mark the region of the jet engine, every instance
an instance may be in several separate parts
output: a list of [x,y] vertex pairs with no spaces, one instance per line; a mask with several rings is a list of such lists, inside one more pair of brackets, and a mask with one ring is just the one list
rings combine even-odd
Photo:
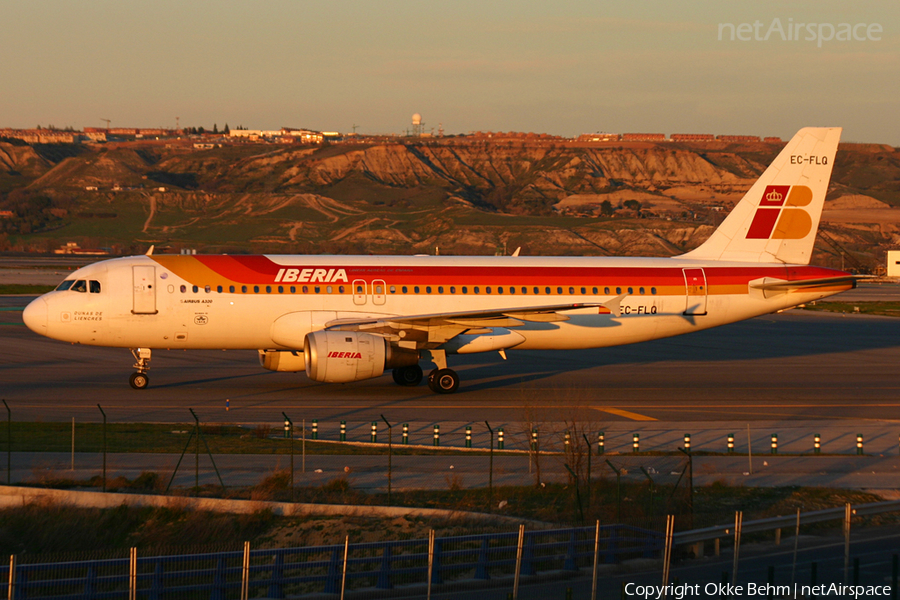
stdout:
[[415,350],[395,348],[384,338],[375,334],[338,331],[316,331],[306,335],[304,342],[304,355],[306,359],[306,372],[310,379],[321,382],[342,383],[367,379],[381,376],[385,369],[413,365],[418,363],[418,354]]

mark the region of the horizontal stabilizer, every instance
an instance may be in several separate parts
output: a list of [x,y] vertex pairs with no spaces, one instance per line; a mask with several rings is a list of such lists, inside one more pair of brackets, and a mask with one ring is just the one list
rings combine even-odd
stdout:
[[763,290],[789,291],[796,289],[807,289],[821,287],[829,287],[839,285],[851,284],[855,288],[857,279],[867,278],[868,276],[847,275],[843,276],[792,281],[767,277],[749,282],[751,288]]

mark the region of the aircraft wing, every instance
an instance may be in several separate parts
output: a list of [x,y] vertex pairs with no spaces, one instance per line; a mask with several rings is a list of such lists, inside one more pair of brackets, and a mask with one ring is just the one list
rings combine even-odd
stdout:
[[602,313],[607,311],[615,316],[621,316],[621,304],[624,294],[604,303],[572,303],[512,308],[384,317],[369,319],[339,319],[326,323],[325,330],[355,331],[379,334],[401,346],[424,348],[435,348],[464,332],[494,327],[517,327],[526,322],[552,322],[565,321],[570,318],[562,312],[596,307]]

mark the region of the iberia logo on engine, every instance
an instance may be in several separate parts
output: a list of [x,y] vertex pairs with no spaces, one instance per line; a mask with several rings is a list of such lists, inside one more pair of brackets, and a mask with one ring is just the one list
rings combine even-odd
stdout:
[[357,359],[361,359],[362,357],[360,352],[340,352],[332,351],[328,353],[327,358],[338,358]]
[[812,231],[812,221],[809,213],[803,207],[809,205],[812,200],[812,190],[808,187],[799,185],[791,186],[769,185],[765,189],[747,234],[746,239],[803,239]]

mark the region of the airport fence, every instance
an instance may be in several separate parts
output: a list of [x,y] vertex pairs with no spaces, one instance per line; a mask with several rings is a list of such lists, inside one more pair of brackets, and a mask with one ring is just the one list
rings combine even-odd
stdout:
[[256,597],[281,598],[307,595],[356,593],[356,597],[393,597],[397,590],[421,595],[476,587],[492,580],[518,586],[520,578],[532,579],[544,576],[570,576],[599,564],[611,564],[637,557],[658,557],[664,542],[659,532],[621,525],[602,526],[528,531],[522,525],[518,532],[458,536],[421,539],[372,543],[349,543],[327,546],[252,550],[248,541],[240,551],[164,556],[140,556],[134,547],[128,557],[64,562],[19,562],[15,556],[0,571],[11,600],[79,598],[89,600],[107,598],[209,598],[213,600]]

